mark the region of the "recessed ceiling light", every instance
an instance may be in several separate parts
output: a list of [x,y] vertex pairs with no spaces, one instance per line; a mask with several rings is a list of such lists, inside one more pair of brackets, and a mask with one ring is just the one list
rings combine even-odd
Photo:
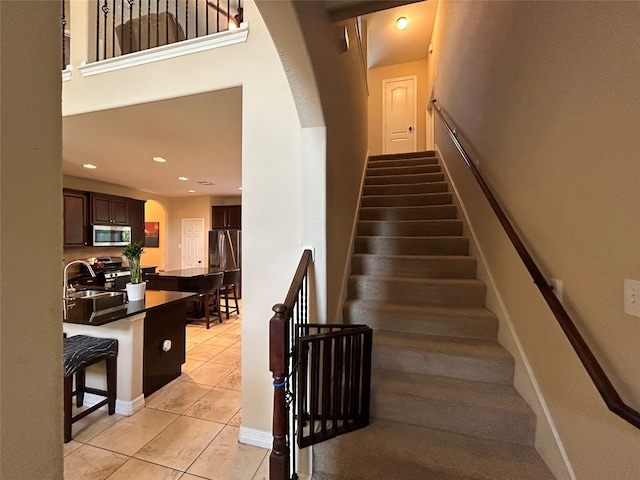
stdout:
[[90,169],[95,169],[98,167],[92,164],[88,164],[88,163],[86,164],[81,165],[85,168]]
[[403,30],[408,25],[408,21],[406,17],[399,17],[396,22],[396,28],[400,30]]
[[166,160],[164,158],[160,157],[153,157],[153,159],[155,162],[162,163],[166,163]]
[[181,176],[177,178],[179,179],[177,180],[186,181],[189,179],[187,177]]
[[192,189],[190,189],[189,188],[188,193],[195,193],[196,191]]
[[207,181],[199,181],[196,183],[198,183],[205,186],[211,186],[215,185],[214,183]]
[[242,190],[244,188],[242,187],[238,187],[238,190]]

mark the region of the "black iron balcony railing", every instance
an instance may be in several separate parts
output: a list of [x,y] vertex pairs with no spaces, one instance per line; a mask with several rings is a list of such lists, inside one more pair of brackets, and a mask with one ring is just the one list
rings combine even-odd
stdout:
[[[95,18],[95,62],[168,44],[238,28],[243,20],[242,0],[97,0]],[[67,22],[63,6],[63,50],[68,38],[64,39],[64,29]],[[63,69],[69,63],[63,53]]]

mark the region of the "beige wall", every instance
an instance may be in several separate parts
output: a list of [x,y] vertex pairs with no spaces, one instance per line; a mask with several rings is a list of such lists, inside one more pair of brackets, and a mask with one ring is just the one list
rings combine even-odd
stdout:
[[383,80],[416,75],[417,79],[416,88],[416,115],[417,123],[415,127],[417,138],[417,151],[425,151],[426,124],[425,112],[429,99],[429,91],[427,87],[427,60],[413,62],[369,69],[368,74],[369,95],[368,102],[368,142],[370,155],[382,154],[384,146],[383,141]]
[[0,478],[17,480],[62,478],[62,288],[60,260],[62,250],[61,143],[60,92],[60,3],[56,1],[24,2],[2,1],[0,5],[0,274],[0,286]]
[[165,270],[167,245],[167,230],[168,226],[167,219],[167,212],[164,206],[160,203],[154,200],[148,200],[145,204],[145,222],[157,222],[159,225],[159,243],[158,247],[145,247],[141,260],[141,266],[156,266],[157,271]]
[[[640,43],[640,4],[633,2],[440,2],[434,37],[434,62],[428,66],[436,95],[453,122],[462,141],[503,204],[545,274],[564,281],[564,304],[625,401],[640,410],[640,320],[623,313],[623,279],[640,279],[640,223],[638,215],[640,172],[640,138],[633,130],[640,122],[639,94],[640,63],[635,61]],[[550,418],[568,458],[569,470],[559,464],[548,435],[537,438],[537,447],[560,478],[568,478],[570,470],[578,479],[637,478],[640,473],[640,431],[608,411],[498,226],[441,129],[437,129],[436,139],[468,210],[482,252],[510,322],[501,324],[501,338],[533,370],[534,386],[540,390]],[[512,328],[516,340],[509,341],[505,332]]]

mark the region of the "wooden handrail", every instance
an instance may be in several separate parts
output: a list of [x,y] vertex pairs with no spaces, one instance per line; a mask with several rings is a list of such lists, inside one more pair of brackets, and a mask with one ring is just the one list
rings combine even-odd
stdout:
[[[287,398],[287,385],[290,373],[290,365],[293,352],[293,337],[295,328],[294,324],[296,319],[303,323],[307,323],[306,299],[307,289],[306,280],[309,266],[312,261],[312,250],[304,250],[295,273],[284,303],[273,305],[274,314],[269,323],[269,357],[270,369],[272,373],[274,390],[272,427],[273,441],[272,451],[270,455],[269,478],[273,480],[289,480],[297,477],[295,470],[295,455],[293,455],[293,478],[290,474],[292,453],[290,433],[289,402]],[[300,306],[300,300],[306,303]]]
[[432,103],[438,116],[443,123],[450,137],[466,164],[473,174],[509,238],[555,317],[577,354],[579,358],[609,409],[614,413],[640,430],[640,413],[624,403],[567,312],[558,299],[535,262],[520,239],[501,207],[477,168],[468,155],[458,140],[455,133],[450,126],[441,111],[441,107],[435,98]]

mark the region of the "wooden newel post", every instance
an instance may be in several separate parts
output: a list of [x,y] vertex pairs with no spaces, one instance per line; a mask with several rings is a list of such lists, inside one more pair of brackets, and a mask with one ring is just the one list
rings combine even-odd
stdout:
[[276,304],[273,308],[275,315],[271,318],[269,326],[270,334],[270,370],[273,376],[274,393],[273,406],[273,445],[270,459],[269,476],[270,480],[289,480],[290,451],[287,440],[289,425],[285,394],[286,390],[286,382],[288,374],[289,332],[289,326],[285,313],[287,307],[283,304]]

